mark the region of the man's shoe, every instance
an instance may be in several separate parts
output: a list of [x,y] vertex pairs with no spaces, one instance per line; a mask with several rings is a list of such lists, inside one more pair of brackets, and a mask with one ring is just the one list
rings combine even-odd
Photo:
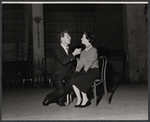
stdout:
[[48,106],[50,103],[51,102],[47,99],[46,99],[42,102],[43,106]]
[[56,104],[62,107],[63,106],[67,106],[62,102],[57,102]]
[[43,102],[42,101],[43,106],[47,106],[51,103],[55,103],[55,100],[51,100],[46,97]]

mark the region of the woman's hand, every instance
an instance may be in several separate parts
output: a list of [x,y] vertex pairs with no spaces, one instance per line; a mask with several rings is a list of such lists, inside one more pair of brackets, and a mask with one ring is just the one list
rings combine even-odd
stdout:
[[76,58],[77,63],[78,63],[80,59],[78,58]]

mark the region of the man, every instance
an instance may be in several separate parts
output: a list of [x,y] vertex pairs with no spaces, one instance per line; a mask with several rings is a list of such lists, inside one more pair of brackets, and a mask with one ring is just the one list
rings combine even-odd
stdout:
[[[64,101],[58,101],[65,93],[65,89],[63,81],[69,82],[69,78],[70,80],[72,75],[70,71],[73,63],[73,61],[75,58],[75,56],[81,53],[81,49],[77,49],[77,47],[72,54],[70,50],[68,50],[68,46],[71,42],[71,38],[67,30],[66,30],[60,33],[60,44],[56,46],[52,53],[53,53],[54,63],[53,65],[52,78],[55,88],[55,90],[47,95],[44,100],[42,104],[46,106],[57,101],[57,104],[60,106],[64,106],[66,105],[62,102]],[[60,100],[62,100],[61,98]]]

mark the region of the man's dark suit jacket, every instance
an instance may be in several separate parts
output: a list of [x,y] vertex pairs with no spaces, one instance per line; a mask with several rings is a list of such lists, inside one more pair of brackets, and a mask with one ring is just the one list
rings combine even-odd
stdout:
[[58,44],[55,48],[54,47],[52,52],[53,56],[53,60],[54,58],[52,69],[52,80],[61,80],[65,78],[65,77],[70,71],[72,67],[73,63],[72,63],[75,58],[72,54],[72,52],[70,50],[68,51],[69,55],[65,52],[64,48],[59,44],[59,46]]

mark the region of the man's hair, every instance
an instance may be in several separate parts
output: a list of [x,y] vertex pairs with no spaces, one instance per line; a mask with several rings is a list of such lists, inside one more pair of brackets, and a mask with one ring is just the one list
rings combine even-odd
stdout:
[[63,30],[59,35],[59,42],[61,42],[61,37],[64,37],[64,33],[69,33],[68,30]]
[[86,39],[88,39],[91,44],[94,42],[95,37],[93,33],[89,31],[84,31],[85,36],[86,34]]

